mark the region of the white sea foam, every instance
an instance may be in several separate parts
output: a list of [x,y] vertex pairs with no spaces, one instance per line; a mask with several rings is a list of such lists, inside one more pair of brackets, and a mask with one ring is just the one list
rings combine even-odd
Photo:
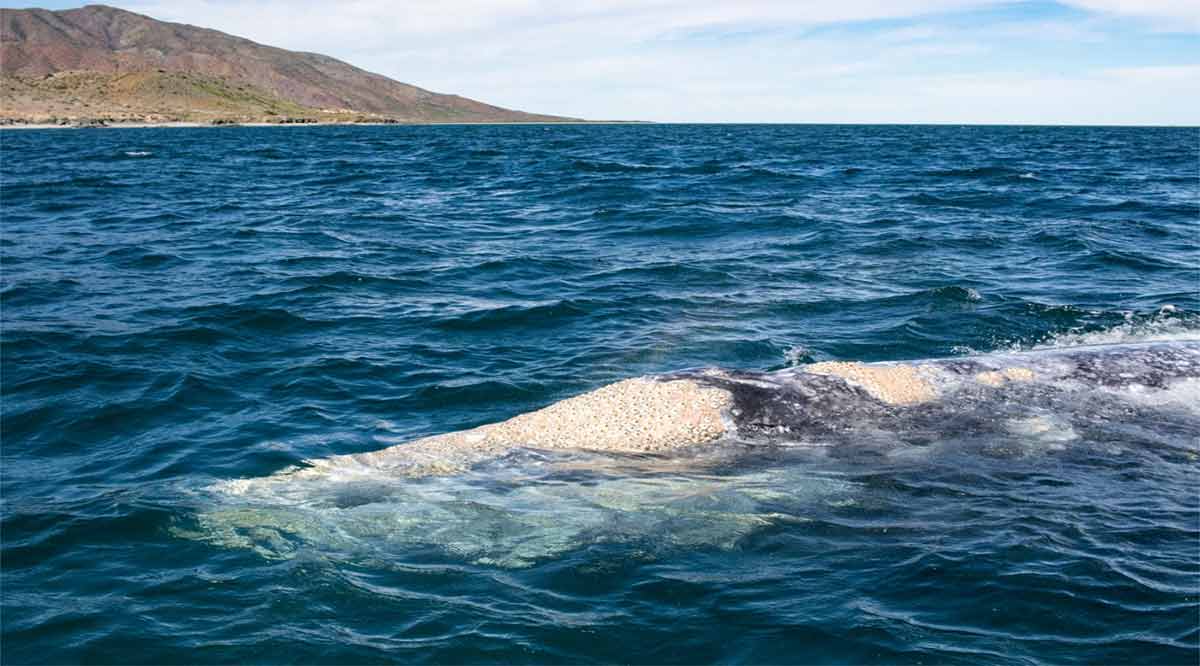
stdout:
[[124,154],[131,157],[141,157],[153,155],[150,151],[125,151]]
[[1165,388],[1144,386],[1136,384],[1106,390],[1128,402],[1149,407],[1164,407],[1178,409],[1190,412],[1194,414],[1200,414],[1200,378],[1188,378],[1176,380]]
[[1178,310],[1175,306],[1167,304],[1161,307],[1152,318],[1137,321],[1131,313],[1126,313],[1125,322],[1106,329],[1097,331],[1074,331],[1057,334],[1033,346],[1034,350],[1064,348],[1089,345],[1153,342],[1187,341],[1200,340],[1200,322],[1175,316]]
[[788,366],[792,367],[804,364],[812,360],[812,353],[810,349],[805,346],[800,344],[796,344],[791,346],[784,351],[784,358]]
[[1008,431],[1029,443],[1037,443],[1052,449],[1061,449],[1065,443],[1078,439],[1079,435],[1072,426],[1053,415],[1036,415],[1027,417],[1009,420],[1006,425]]

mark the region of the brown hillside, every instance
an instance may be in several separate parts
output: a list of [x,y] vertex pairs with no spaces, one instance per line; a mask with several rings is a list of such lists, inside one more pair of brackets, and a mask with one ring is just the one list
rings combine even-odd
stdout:
[[96,5],[63,11],[0,9],[0,117],[29,119],[49,117],[136,119],[150,115],[174,120],[271,120],[285,117],[317,120],[392,119],[404,122],[552,122],[572,119],[509,110],[459,96],[435,93],[378,75],[323,55],[278,49],[209,29],[161,21],[112,7]]

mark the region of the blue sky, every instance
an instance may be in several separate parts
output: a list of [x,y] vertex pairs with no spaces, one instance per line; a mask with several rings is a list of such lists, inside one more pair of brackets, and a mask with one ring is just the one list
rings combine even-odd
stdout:
[[[1078,0],[1019,2],[984,0],[824,0],[816,2],[673,0],[581,0],[566,3],[531,0],[476,0],[398,3],[387,0],[345,0],[333,3],[313,0],[131,0],[117,5],[159,18],[210,27],[281,47],[324,53],[400,80],[441,92],[453,92],[513,108],[591,118],[699,122],[893,122],[1095,124],[1200,124],[1200,0]],[[39,6],[61,9],[78,4],[51,2]]]

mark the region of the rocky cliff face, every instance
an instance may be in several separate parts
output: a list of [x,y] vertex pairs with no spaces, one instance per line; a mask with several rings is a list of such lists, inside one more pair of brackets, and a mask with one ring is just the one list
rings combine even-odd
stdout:
[[505,109],[459,96],[432,92],[365,71],[330,57],[275,48],[213,30],[162,21],[111,7],[96,5],[63,11],[0,9],[0,117],[34,119],[38,116],[127,119],[222,120],[269,120],[281,118],[320,120],[392,120],[404,122],[544,122],[570,119]]

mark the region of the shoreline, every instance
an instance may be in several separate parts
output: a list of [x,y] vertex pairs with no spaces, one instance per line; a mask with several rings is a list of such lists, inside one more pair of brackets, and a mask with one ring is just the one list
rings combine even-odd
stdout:
[[195,128],[266,127],[285,127],[289,128],[323,126],[453,126],[538,125],[631,125],[656,124],[651,121],[565,121],[479,122],[321,122],[299,123],[227,123],[219,124],[187,121],[155,122],[118,122],[102,124],[17,123],[0,124],[0,131],[6,130],[93,129]]
[[801,122],[788,123],[778,122],[701,122],[624,120],[611,120],[595,121],[578,120],[574,121],[482,122],[325,122],[303,123],[241,123],[219,124],[185,121],[176,121],[155,123],[139,122],[121,122],[102,125],[43,123],[22,123],[0,124],[0,130],[99,129],[264,127],[360,126],[465,126],[470,125],[489,126],[512,125],[639,125],[792,126],[797,125],[812,126],[859,127],[865,126],[904,127],[1030,127],[1076,128],[1187,129],[1200,128],[1200,125],[1091,125],[1085,124],[1063,125],[964,123],[937,122],[923,123],[823,123]]

